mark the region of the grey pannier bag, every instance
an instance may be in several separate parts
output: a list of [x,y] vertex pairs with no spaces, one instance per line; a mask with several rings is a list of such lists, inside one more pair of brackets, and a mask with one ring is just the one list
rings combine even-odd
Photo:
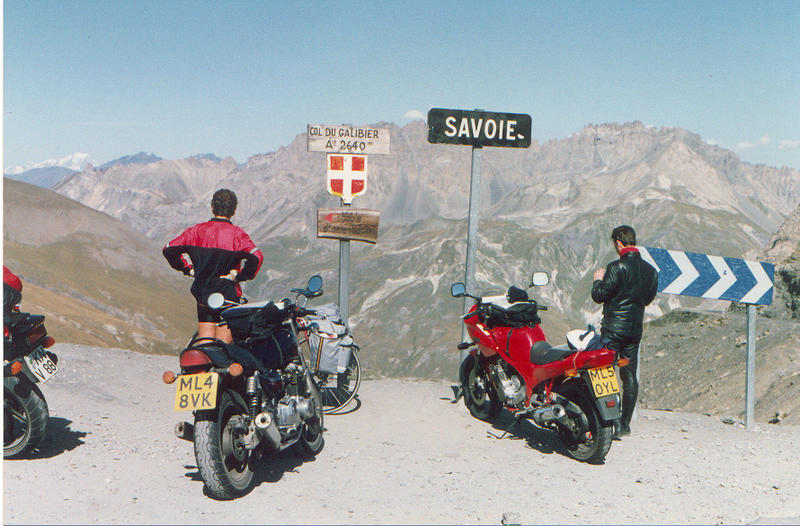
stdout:
[[311,354],[311,365],[317,372],[336,374],[346,372],[349,363],[353,341],[341,319],[337,304],[330,303],[314,308],[316,315],[305,316],[304,320]]

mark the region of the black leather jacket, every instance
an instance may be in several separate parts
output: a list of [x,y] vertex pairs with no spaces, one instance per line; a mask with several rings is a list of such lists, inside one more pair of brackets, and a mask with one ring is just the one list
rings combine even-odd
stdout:
[[609,263],[603,279],[594,281],[591,294],[593,300],[597,303],[603,303],[603,314],[602,335],[625,341],[637,341],[641,340],[644,308],[652,302],[657,292],[658,275],[655,269],[642,259],[638,251],[627,251],[617,260]]

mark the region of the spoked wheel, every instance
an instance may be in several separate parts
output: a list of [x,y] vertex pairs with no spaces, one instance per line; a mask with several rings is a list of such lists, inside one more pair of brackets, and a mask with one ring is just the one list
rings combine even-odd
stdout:
[[461,375],[462,387],[465,404],[473,416],[481,420],[488,421],[492,421],[499,415],[502,410],[502,406],[499,401],[490,382],[474,356],[470,355],[463,361]]
[[221,499],[231,499],[242,495],[249,490],[253,477],[253,473],[250,463],[250,451],[245,448],[242,438],[247,431],[246,427],[247,409],[244,405],[234,399],[230,392],[224,391],[217,408],[210,411],[198,411],[195,418],[195,429],[194,444],[195,454],[201,476],[208,490],[215,496]]
[[49,416],[49,412],[45,399],[38,387],[26,378],[12,377],[4,377],[4,458],[12,458],[20,455],[38,446],[44,437]]
[[357,350],[354,346],[351,353],[349,362],[345,372],[337,374],[335,373],[315,373],[321,393],[322,403],[325,414],[335,414],[339,412],[354,399],[358,391],[361,380],[361,366]]
[[310,374],[306,374],[306,385],[311,398],[313,416],[304,423],[302,434],[300,438],[294,447],[295,453],[301,458],[312,458],[318,454],[324,447],[324,439],[323,434],[324,428],[322,398],[319,390],[314,379]]
[[582,414],[572,413],[568,408],[567,413],[570,418],[570,424],[567,426],[559,424],[559,434],[567,449],[567,453],[577,460],[593,464],[602,464],[611,446],[613,430],[613,425],[604,425],[598,416],[595,404],[588,394],[576,390],[566,396],[580,408]]

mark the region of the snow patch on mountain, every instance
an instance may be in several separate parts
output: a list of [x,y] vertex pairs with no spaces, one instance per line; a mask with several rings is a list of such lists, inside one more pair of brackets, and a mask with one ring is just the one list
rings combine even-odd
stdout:
[[77,152],[64,157],[54,159],[50,159],[36,163],[32,163],[22,166],[18,166],[5,170],[5,174],[16,175],[30,170],[39,168],[58,167],[66,168],[75,171],[81,171],[93,162],[88,153]]

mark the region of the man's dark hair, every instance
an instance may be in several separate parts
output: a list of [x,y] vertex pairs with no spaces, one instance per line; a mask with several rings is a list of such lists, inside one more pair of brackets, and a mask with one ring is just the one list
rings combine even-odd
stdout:
[[215,192],[212,198],[211,205],[213,214],[216,216],[220,216],[230,218],[233,216],[236,210],[238,202],[236,194],[232,191],[228,189],[220,189]]
[[633,228],[627,225],[622,225],[615,228],[612,232],[611,239],[614,241],[619,241],[625,246],[636,246],[636,241],[635,232]]

